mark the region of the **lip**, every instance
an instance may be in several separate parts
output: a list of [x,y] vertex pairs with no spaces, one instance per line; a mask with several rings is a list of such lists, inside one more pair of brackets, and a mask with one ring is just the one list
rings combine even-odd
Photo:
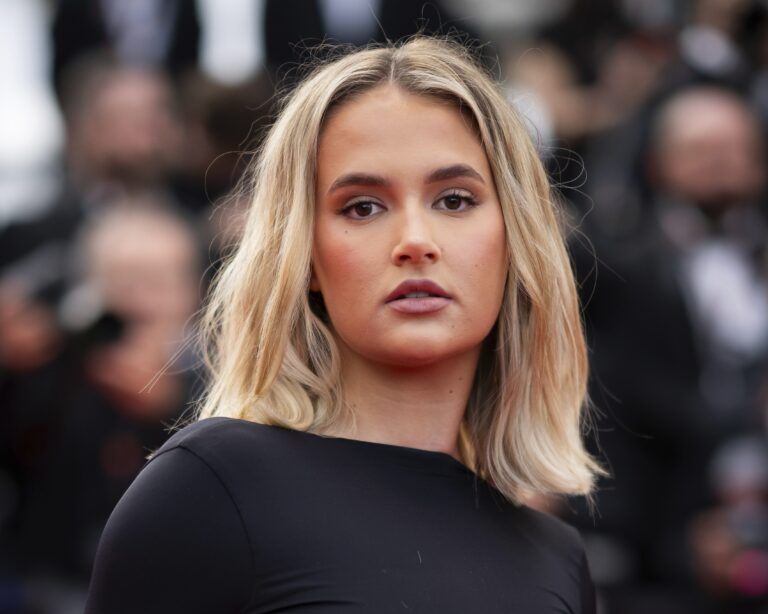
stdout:
[[[386,298],[386,304],[398,312],[412,314],[424,314],[431,313],[441,310],[451,302],[452,298],[442,287],[430,280],[407,280],[397,286]],[[408,298],[401,298],[408,293],[423,292],[430,293],[430,297]]]
[[426,292],[433,296],[428,298],[437,297],[451,299],[450,295],[440,286],[436,283],[430,280],[407,280],[398,285],[386,298],[385,302],[389,303],[398,300],[427,300],[425,299],[403,299],[399,298],[406,294],[420,292]]

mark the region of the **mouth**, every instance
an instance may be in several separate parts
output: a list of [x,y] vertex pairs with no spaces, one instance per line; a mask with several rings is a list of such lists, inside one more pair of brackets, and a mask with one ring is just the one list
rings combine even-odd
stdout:
[[410,314],[417,315],[434,313],[443,309],[451,302],[452,298],[444,289],[434,282],[427,280],[407,280],[396,287],[389,295],[386,300],[386,304],[394,310],[403,314]]
[[450,295],[441,287],[436,283],[429,280],[407,280],[396,287],[387,297],[385,302],[389,303],[397,301],[412,299],[421,299],[436,298],[451,299]]

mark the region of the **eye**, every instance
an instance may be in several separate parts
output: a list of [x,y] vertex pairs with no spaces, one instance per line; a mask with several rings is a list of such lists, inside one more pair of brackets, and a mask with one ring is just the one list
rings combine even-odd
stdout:
[[370,201],[363,201],[361,200],[348,204],[340,210],[341,214],[351,219],[360,220],[372,217],[384,211],[384,207],[376,202]]
[[477,201],[470,193],[466,192],[455,191],[441,197],[433,204],[433,208],[436,209],[452,212],[463,212],[473,207],[477,206]]

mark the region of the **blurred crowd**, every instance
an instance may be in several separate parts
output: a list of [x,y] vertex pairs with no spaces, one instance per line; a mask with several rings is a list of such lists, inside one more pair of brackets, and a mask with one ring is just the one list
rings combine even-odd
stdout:
[[300,79],[299,62],[320,53],[311,47],[324,40],[355,44],[396,39],[417,32],[450,34],[472,42],[526,119],[564,205],[572,255],[582,295],[591,359],[589,446],[612,474],[601,482],[594,500],[536,501],[580,528],[605,614],[764,614],[768,612],[768,146],[768,1],[744,0],[334,0],[4,0],[0,11],[0,612],[63,614],[81,611],[97,540],[111,510],[151,452],[189,412],[204,383],[200,354],[194,340],[195,316],[218,261],[238,240],[243,203],[232,191],[273,114],[275,94]]

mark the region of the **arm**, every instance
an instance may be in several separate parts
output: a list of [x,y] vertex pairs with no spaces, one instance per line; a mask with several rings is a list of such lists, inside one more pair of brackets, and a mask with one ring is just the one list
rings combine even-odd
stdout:
[[141,612],[145,614],[174,612],[227,614],[241,611],[251,597],[253,582],[253,556],[241,516],[227,489],[214,472],[202,459],[186,449],[177,447],[162,453],[149,463],[128,490],[116,507],[106,526],[99,545],[85,614],[116,614]]

